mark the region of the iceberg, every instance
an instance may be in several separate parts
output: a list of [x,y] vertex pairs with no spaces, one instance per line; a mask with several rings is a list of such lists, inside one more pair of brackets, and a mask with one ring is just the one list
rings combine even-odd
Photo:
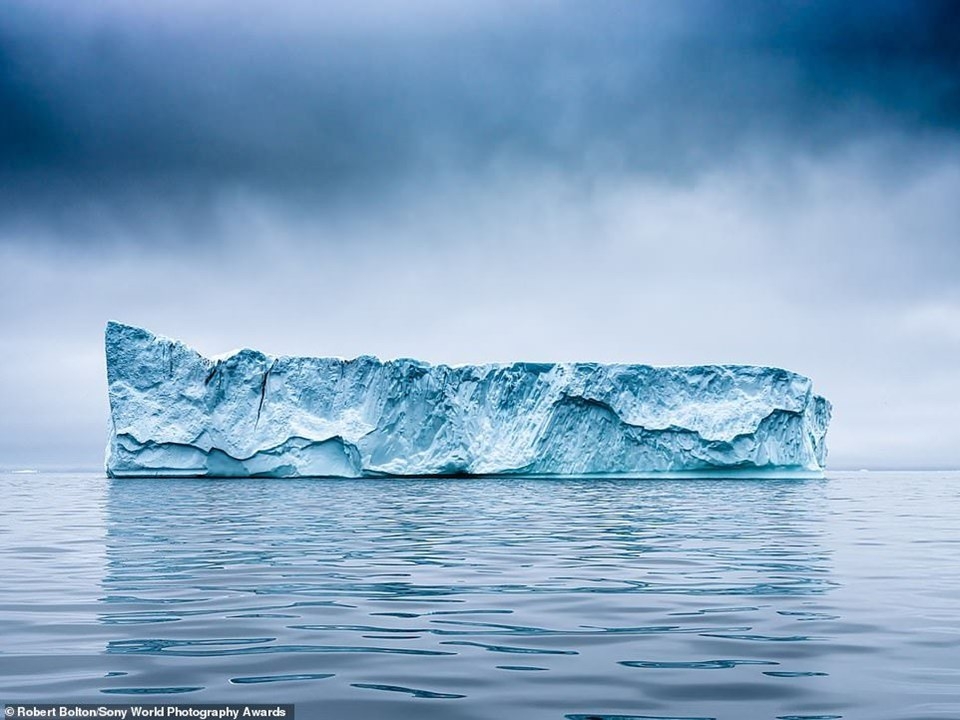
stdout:
[[626,364],[524,362],[450,366],[403,359],[270,356],[248,348],[210,359],[181,343],[133,326],[109,322],[105,336],[111,427],[105,467],[110,477],[177,476],[200,477],[600,476],[607,477],[821,477],[827,453],[825,438],[831,414],[831,403],[814,393],[810,378],[780,368],[738,365],[666,367]]

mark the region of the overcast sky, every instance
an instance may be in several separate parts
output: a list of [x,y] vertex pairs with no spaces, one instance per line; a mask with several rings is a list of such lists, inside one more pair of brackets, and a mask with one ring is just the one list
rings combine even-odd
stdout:
[[780,365],[808,375],[835,406],[828,442],[833,467],[960,467],[960,11],[952,2],[516,2],[369,2],[356,9],[309,2],[3,0],[0,20],[0,467],[101,464],[108,429],[102,328],[112,318],[181,339],[210,355],[246,345],[276,354],[411,356],[435,362],[587,360],[662,364],[737,363]]

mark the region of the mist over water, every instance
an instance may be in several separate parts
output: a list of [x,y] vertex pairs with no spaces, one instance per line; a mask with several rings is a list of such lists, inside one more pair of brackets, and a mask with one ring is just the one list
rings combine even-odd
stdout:
[[756,481],[308,480],[108,480],[96,475],[0,475],[4,521],[0,527],[0,562],[14,582],[0,585],[0,700],[88,702],[294,702],[299,717],[534,718],[884,718],[896,720],[955,717],[960,709],[960,661],[955,650],[960,585],[954,528],[960,505],[956,473],[831,473],[827,480]]

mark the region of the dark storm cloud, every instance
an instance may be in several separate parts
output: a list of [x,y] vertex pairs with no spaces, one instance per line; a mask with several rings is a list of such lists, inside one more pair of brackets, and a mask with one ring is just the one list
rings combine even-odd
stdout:
[[173,3],[161,8],[107,2],[83,6],[23,0],[5,3],[0,19],[0,227],[41,226],[53,236],[81,237],[83,226],[99,229],[113,221],[149,226],[159,219],[195,229],[206,221],[218,195],[239,188],[312,207],[365,201],[399,187],[448,172],[475,177],[502,165],[556,170],[588,179],[606,174],[647,175],[681,181],[751,152],[817,154],[869,137],[928,138],[955,135],[960,125],[960,57],[956,35],[957,5],[949,2],[779,3],[559,3],[499,6],[461,16],[427,5],[418,12],[383,3],[364,15],[291,4],[271,13],[271,4]]

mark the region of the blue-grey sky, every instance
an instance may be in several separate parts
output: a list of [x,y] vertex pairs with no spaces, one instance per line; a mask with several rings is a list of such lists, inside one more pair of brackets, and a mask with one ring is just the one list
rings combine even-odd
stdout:
[[587,360],[664,364],[714,362],[774,364],[808,374],[836,408],[829,440],[833,467],[960,467],[960,72],[959,7],[953,2],[613,2],[374,2],[351,8],[308,2],[4,0],[0,19],[0,467],[100,464],[108,420],[101,334],[108,318],[145,326],[212,354],[247,345],[277,354],[414,356],[430,361]]

